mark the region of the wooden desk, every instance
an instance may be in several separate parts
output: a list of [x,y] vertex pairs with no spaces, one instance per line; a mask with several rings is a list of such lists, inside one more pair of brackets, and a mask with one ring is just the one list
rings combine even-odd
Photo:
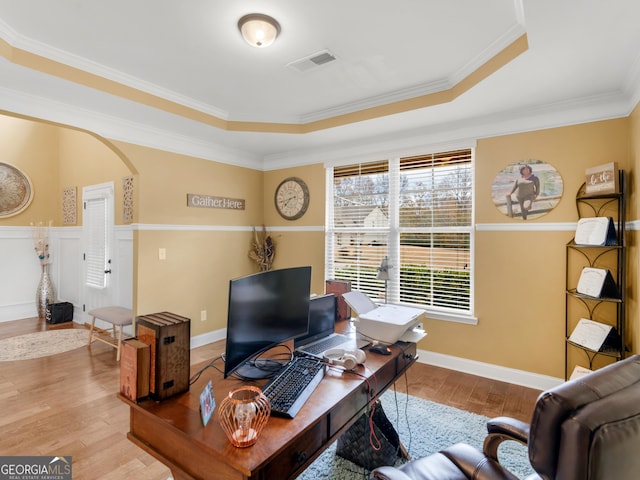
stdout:
[[[309,465],[359,417],[369,402],[368,384],[358,375],[345,373],[340,376],[330,370],[294,419],[271,417],[256,444],[246,448],[233,447],[220,427],[216,410],[207,426],[203,427],[199,411],[199,395],[208,381],[212,380],[216,405],[229,391],[244,382],[232,378],[224,379],[221,373],[209,367],[191,387],[190,391],[158,403],[148,400],[136,404],[121,396],[122,400],[130,406],[130,430],[128,438],[170,468],[175,480],[212,479],[230,480],[237,479],[283,479],[296,477]],[[385,356],[368,352],[365,366],[360,366],[357,371],[366,377],[375,393],[379,395],[395,382],[416,359],[416,344],[400,343],[391,347],[393,355]],[[192,371],[196,371],[203,365],[197,365]]]

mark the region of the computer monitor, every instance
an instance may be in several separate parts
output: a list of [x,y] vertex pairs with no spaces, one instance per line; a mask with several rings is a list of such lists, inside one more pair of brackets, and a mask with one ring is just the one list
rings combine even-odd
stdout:
[[229,295],[224,374],[225,378],[234,373],[243,378],[257,379],[267,377],[271,372],[256,361],[256,357],[270,348],[308,332],[311,267],[305,266],[266,271],[231,280],[229,286]]
[[296,348],[303,344],[307,344],[331,334],[335,333],[335,329],[337,314],[337,297],[333,294],[327,294],[310,298],[309,313],[309,326],[308,333],[294,339],[294,347]]

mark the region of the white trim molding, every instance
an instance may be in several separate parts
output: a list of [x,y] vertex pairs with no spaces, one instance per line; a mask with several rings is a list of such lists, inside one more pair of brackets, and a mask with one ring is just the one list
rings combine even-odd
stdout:
[[192,349],[210,344],[215,342],[226,338],[226,328],[215,330],[203,334],[192,337],[190,341],[190,348]]
[[578,222],[537,223],[531,222],[522,222],[520,223],[484,223],[476,224],[476,230],[479,231],[575,231]]
[[563,379],[505,367],[438,353],[428,351],[420,349],[418,352],[418,361],[425,364],[432,365],[453,370],[509,383],[539,390],[547,390],[565,382]]

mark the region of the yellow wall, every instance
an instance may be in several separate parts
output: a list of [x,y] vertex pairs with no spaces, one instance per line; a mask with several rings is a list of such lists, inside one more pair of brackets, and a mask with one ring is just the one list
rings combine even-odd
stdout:
[[[478,326],[429,319],[424,323],[429,335],[420,343],[419,348],[440,353],[557,377],[564,377],[565,329],[565,245],[573,236],[573,231],[564,230],[557,225],[574,224],[578,219],[574,200],[577,190],[584,181],[585,168],[615,160],[632,177],[635,173],[631,152],[630,119],[620,119],[479,140],[477,144],[475,182],[476,222],[480,227],[476,233],[475,264],[475,303]],[[564,195],[557,207],[545,216],[526,222],[506,217],[494,206],[491,197],[491,187],[497,173],[507,164],[528,159],[539,159],[554,166],[563,179]],[[324,225],[324,207],[314,203],[314,190],[324,195],[324,172],[321,165],[265,173],[265,218],[268,225],[288,225],[278,217],[273,206],[273,193],[280,180],[295,174],[314,186],[311,192],[313,208],[300,220],[289,225]],[[306,234],[318,239],[313,265],[323,265],[323,232]],[[281,244],[301,245],[301,233],[295,232],[281,232]],[[538,231],[532,225],[549,222],[550,228]],[[629,320],[634,323],[636,309],[629,308]],[[305,245],[301,254],[313,251]]]
[[82,197],[82,187],[112,181],[115,185],[115,224],[122,224],[122,178],[131,175],[131,171],[123,158],[111,147],[110,143],[86,132],[38,121],[16,117],[0,115],[0,161],[16,166],[28,176],[33,184],[34,196],[32,203],[26,210],[15,216],[0,220],[0,225],[27,225],[38,222],[51,220],[54,226],[62,226],[62,198],[63,190],[69,187],[76,187],[77,202],[76,225],[81,225],[82,221],[81,203]]
[[[284,169],[264,172],[264,223],[274,230],[274,237],[277,244],[275,267],[280,268],[303,265],[312,265],[312,277],[311,288],[313,293],[324,294],[324,233],[323,228],[325,221],[325,173],[324,166],[320,164],[308,166]],[[284,219],[277,213],[274,200],[275,190],[282,181],[289,177],[299,177],[308,185],[310,200],[308,209],[303,217],[294,221]],[[295,231],[304,227],[307,231]],[[318,227],[313,231],[309,231],[311,227]]]
[[123,184],[122,179],[133,174],[126,162],[110,144],[85,132],[64,128],[58,128],[59,136],[59,174],[58,217],[61,223],[62,209],[61,202],[63,190],[70,187],[77,187],[77,220],[76,225],[82,225],[82,187],[109,182],[114,182],[114,219],[116,225],[123,224]]
[[[439,352],[518,369],[559,377],[564,377],[565,326],[565,245],[574,236],[572,231],[499,230],[499,225],[520,225],[524,228],[536,223],[577,222],[575,194],[584,180],[585,168],[613,161],[618,162],[619,168],[633,172],[631,161],[628,118],[478,140],[476,154],[476,221],[477,225],[498,224],[497,228],[477,231],[475,260],[476,310],[479,320],[478,326],[461,326],[432,321],[426,325],[429,335],[421,346]],[[491,184],[502,167],[510,163],[528,159],[540,159],[554,166],[563,178],[564,194],[557,207],[546,215],[526,222],[506,217],[497,210],[490,197]]]
[[[257,271],[248,254],[252,234],[249,228],[263,223],[263,172],[195,158],[124,143],[116,143],[117,148],[124,153],[138,173],[137,194],[139,201],[138,222],[144,225],[153,225],[152,229],[141,229],[134,232],[134,310],[139,314],[170,311],[192,319],[191,330],[193,336],[225,328],[229,280]],[[245,210],[197,208],[187,206],[187,193],[207,195],[245,200]],[[160,260],[158,254],[160,247],[166,250],[166,260]],[[205,321],[201,321],[201,311],[207,312]]]
[[[628,332],[633,352],[640,352],[640,285],[639,281],[640,275],[638,265],[640,265],[640,253],[638,249],[638,240],[640,236],[637,228],[628,232],[627,237],[628,242],[627,257],[627,304]],[[640,169],[636,166],[640,165],[640,103],[634,110],[629,118],[631,160],[633,166],[630,171],[629,179],[630,187],[630,193],[628,197],[629,213],[628,218],[637,222],[640,209],[638,202],[637,186],[640,185]]]
[[[120,142],[114,142],[115,146],[127,157],[139,175],[137,188],[139,196],[139,223],[148,224],[216,225],[260,225],[263,220],[263,173],[259,171],[210,161]],[[246,203],[245,211],[187,207],[187,193],[192,193],[240,199],[244,199]]]
[[33,223],[53,221],[56,225],[61,218],[56,204],[61,196],[58,189],[58,128],[42,123],[0,115],[0,161],[14,166],[21,170],[31,181],[34,194],[32,202],[28,208],[20,213],[11,217],[0,219],[0,225],[27,225]]
[[[122,175],[136,175],[136,222],[142,226],[134,231],[134,311],[139,314],[168,310],[191,318],[194,336],[226,327],[228,280],[257,271],[256,265],[248,258],[253,226],[267,225],[277,244],[275,268],[309,264],[313,268],[312,291],[322,293],[324,285],[324,226],[325,178],[322,164],[262,172],[120,142],[103,143],[81,132],[60,131],[49,125],[0,117],[0,152],[3,161],[17,165],[37,181],[35,202],[24,214],[0,221],[0,225],[22,225],[48,217],[60,222],[59,203],[62,187],[103,181],[109,176],[119,189]],[[629,174],[630,184],[629,220],[635,220],[639,212],[634,187],[640,179],[635,164],[640,161],[640,114],[637,109],[627,118],[478,140],[476,154],[476,222],[480,227],[476,233],[475,266],[477,326],[433,320],[425,322],[428,335],[419,348],[556,377],[564,377],[565,244],[574,234],[557,226],[577,222],[574,198],[587,167],[615,160]],[[507,163],[534,158],[552,164],[564,180],[564,195],[558,206],[546,216],[525,222],[503,216],[493,205],[490,193],[494,177]],[[309,185],[311,200],[307,214],[295,222],[284,220],[276,212],[273,199],[276,186],[287,176],[299,176]],[[635,352],[639,345],[636,232],[629,233],[629,261],[628,318],[631,344]],[[242,199],[247,203],[244,211],[186,207],[187,192]],[[167,260],[158,260],[158,248],[166,248]],[[532,225],[550,223],[550,229],[535,230]],[[207,310],[207,321],[200,321],[200,311]],[[22,129],[11,131],[14,125],[22,125]]]

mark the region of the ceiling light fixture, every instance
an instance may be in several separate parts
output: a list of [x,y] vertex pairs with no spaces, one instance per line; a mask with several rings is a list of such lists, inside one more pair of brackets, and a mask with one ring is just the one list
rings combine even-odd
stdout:
[[273,18],[263,14],[252,13],[246,15],[239,19],[238,23],[238,27],[243,37],[248,44],[255,47],[262,48],[266,47],[272,44],[280,32],[280,24]]

